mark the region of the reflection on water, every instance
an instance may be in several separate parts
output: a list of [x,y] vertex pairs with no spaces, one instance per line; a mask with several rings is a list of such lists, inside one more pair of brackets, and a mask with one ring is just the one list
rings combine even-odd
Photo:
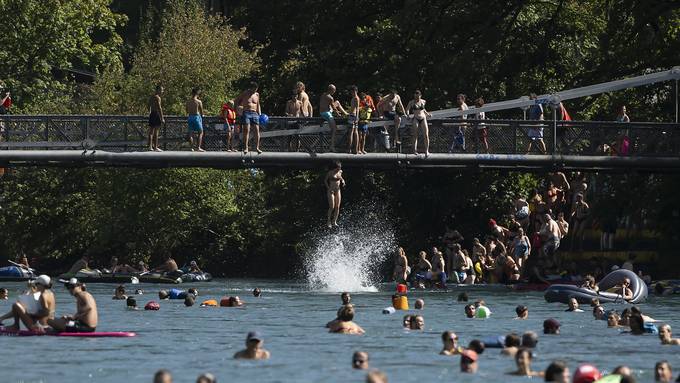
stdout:
[[350,212],[351,218],[346,219],[344,224],[340,227],[313,235],[313,244],[305,259],[305,272],[307,281],[311,289],[329,292],[342,292],[377,291],[377,287],[382,278],[380,273],[383,262],[393,253],[396,246],[393,232],[387,223],[389,221],[377,215],[362,216],[358,217]]

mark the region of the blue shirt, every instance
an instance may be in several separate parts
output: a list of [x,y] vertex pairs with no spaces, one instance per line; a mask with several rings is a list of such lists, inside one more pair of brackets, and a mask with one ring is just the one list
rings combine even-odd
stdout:
[[543,113],[543,109],[541,104],[535,104],[530,107],[529,112],[529,119],[532,120],[540,120],[540,118]]

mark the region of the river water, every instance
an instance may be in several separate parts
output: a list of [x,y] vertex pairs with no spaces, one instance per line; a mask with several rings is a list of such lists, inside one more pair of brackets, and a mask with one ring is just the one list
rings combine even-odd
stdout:
[[[75,339],[52,337],[0,337],[0,345],[3,367],[0,382],[150,382],[155,371],[161,368],[170,369],[177,382],[193,382],[200,373],[211,372],[222,382],[362,382],[366,373],[351,369],[352,352],[361,350],[369,352],[371,366],[386,371],[391,382],[454,381],[523,381],[527,378],[504,375],[515,368],[511,358],[501,356],[498,349],[487,349],[480,359],[480,369],[476,377],[459,373],[459,358],[438,355],[441,346],[440,335],[443,330],[455,330],[464,346],[472,339],[511,332],[540,331],[545,318],[554,317],[562,322],[562,335],[540,337],[533,368],[542,370],[555,358],[567,361],[572,370],[581,362],[592,362],[607,371],[624,363],[633,368],[640,382],[653,382],[653,364],[665,358],[680,369],[680,346],[661,346],[655,335],[633,336],[606,327],[605,321],[595,321],[588,309],[585,313],[565,313],[563,305],[545,303],[541,293],[513,292],[502,289],[476,287],[468,290],[471,300],[483,298],[494,313],[489,319],[465,319],[462,303],[456,303],[457,289],[447,292],[410,292],[409,298],[411,305],[416,298],[425,298],[426,331],[406,331],[401,328],[402,311],[392,315],[383,315],[380,310],[390,304],[391,287],[384,286],[376,291],[354,292],[352,298],[357,310],[356,321],[367,331],[364,336],[329,334],[323,325],[333,318],[340,303],[339,294],[328,285],[325,291],[311,290],[307,282],[247,280],[218,280],[182,286],[199,288],[200,300],[237,294],[248,303],[243,308],[217,308],[185,307],[182,301],[162,301],[160,311],[126,311],[124,301],[111,300],[115,285],[92,284],[87,287],[98,301],[100,320],[99,331],[134,331],[139,335],[134,338]],[[259,330],[265,336],[265,347],[273,354],[269,361],[236,361],[231,356],[243,346],[246,332]],[[680,329],[680,298],[650,298],[641,308],[648,315],[669,322],[675,329]],[[53,287],[57,295],[58,315],[75,311],[73,300],[60,285]],[[146,293],[136,298],[141,307],[150,300],[157,300],[157,290],[173,286],[139,285]],[[4,283],[10,290],[10,300],[0,302],[0,310],[5,312],[25,285],[21,283]],[[514,320],[514,307],[519,304],[528,305],[530,312],[528,321]],[[249,292],[256,286],[263,290],[262,298],[254,298]],[[622,310],[624,305],[610,305],[605,308]]]

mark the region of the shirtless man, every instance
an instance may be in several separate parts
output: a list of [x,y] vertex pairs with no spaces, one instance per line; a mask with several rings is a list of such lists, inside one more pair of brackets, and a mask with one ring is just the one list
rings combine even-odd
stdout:
[[558,216],[557,223],[560,230],[560,238],[562,239],[568,235],[569,231],[569,223],[565,220],[563,211],[557,214],[559,215]]
[[353,334],[360,335],[366,333],[360,326],[353,322],[355,312],[354,311],[354,307],[350,305],[347,305],[342,307],[338,316],[338,321],[330,326],[329,332],[334,333],[349,334]]
[[559,190],[558,195],[557,202],[560,207],[563,207],[566,202],[566,197],[571,187],[564,173],[560,172],[554,172],[549,175],[549,179],[555,186]]
[[238,110],[242,110],[241,119],[244,135],[244,154],[247,154],[249,150],[249,137],[251,124],[253,125],[256,144],[256,151],[261,154],[260,143],[259,120],[261,112],[260,100],[260,96],[258,92],[258,83],[252,82],[247,90],[241,93],[235,100],[235,104],[238,108]]
[[77,313],[73,315],[66,315],[58,319],[48,320],[48,324],[58,332],[95,332],[98,322],[98,315],[96,303],[91,294],[87,292],[82,284],[75,278],[71,278],[65,285],[71,295],[76,298],[77,308]]
[[165,260],[163,264],[154,269],[155,272],[164,273],[171,273],[176,271],[179,269],[176,262],[172,257],[168,255],[168,256],[165,257]]
[[192,151],[194,151],[194,134],[198,134],[196,150],[200,152],[205,152],[202,148],[203,132],[203,127],[202,116],[204,115],[202,102],[199,98],[201,91],[199,88],[193,88],[191,93],[192,97],[186,102],[185,107],[188,118],[188,138]]
[[439,354],[448,356],[455,355],[459,355],[464,349],[458,345],[458,336],[454,333],[450,331],[444,331],[441,336],[442,336],[443,347]]
[[543,223],[539,233],[543,239],[544,243],[542,250],[544,255],[553,258],[553,262],[556,263],[555,256],[555,251],[559,248],[560,244],[560,238],[561,234],[560,231],[559,226],[556,221],[554,221],[550,215],[546,213],[543,216]]
[[[378,109],[382,110],[383,116],[386,120],[384,127],[386,131],[393,122],[395,129],[394,142],[395,146],[400,144],[399,136],[399,132],[401,121],[401,115],[405,115],[407,114],[400,97],[396,90],[392,89],[389,94],[382,99],[378,105]],[[400,109],[401,114],[398,113]]]
[[398,283],[405,283],[410,273],[410,269],[408,265],[408,260],[405,253],[404,249],[401,247],[399,247],[397,252],[394,270],[393,275],[393,279]]
[[[358,124],[359,108],[360,100],[358,96],[358,87],[354,85],[350,87],[351,97],[350,107],[348,121],[350,125],[350,130],[348,144],[348,153],[358,154],[359,150],[358,143],[359,145]],[[352,149],[354,145],[354,151]]]
[[303,103],[299,99],[298,93],[294,92],[291,97],[287,102],[286,106],[285,115],[288,117],[300,117],[302,114],[302,107]]
[[162,151],[158,144],[160,127],[165,123],[165,121],[161,104],[161,97],[164,90],[161,85],[157,85],[154,94],[149,99],[148,105],[150,110],[149,119],[148,143],[149,151]]
[[337,127],[336,123],[333,116],[333,112],[338,110],[337,105],[333,97],[336,91],[336,87],[332,84],[329,84],[326,92],[320,98],[320,116],[328,123],[331,130],[331,138],[330,151],[333,152],[335,151],[335,143]]
[[440,282],[440,287],[446,289],[446,283],[447,277],[444,258],[442,253],[435,249],[432,256],[432,280]]
[[270,352],[262,348],[263,342],[262,336],[257,332],[249,332],[246,339],[246,349],[240,351],[234,354],[234,358],[237,359],[265,360],[270,358]]
[[[0,319],[6,319],[14,316],[14,325],[6,327],[9,329],[19,330],[19,319],[25,325],[27,329],[37,332],[44,332],[43,327],[46,327],[48,321],[54,318],[56,304],[55,297],[51,289],[52,286],[50,277],[46,275],[41,275],[31,282],[32,290],[40,294],[35,308],[27,307],[19,301],[13,305],[11,311]],[[30,297],[33,299],[33,292]]]
[[301,102],[301,110],[302,116],[307,117],[313,117],[313,108],[308,95],[305,90],[305,84],[299,81],[296,84],[297,99]]
[[629,278],[624,278],[623,282],[618,286],[616,288],[615,293],[622,296],[622,298],[626,301],[633,299],[633,293],[630,287],[631,282]]
[[659,327],[659,339],[661,340],[661,344],[664,345],[680,345],[680,339],[676,338],[672,338],[672,335],[671,326],[667,324],[663,324],[663,325]]
[[425,288],[423,281],[431,278],[432,265],[427,259],[427,253],[423,251],[419,251],[419,260],[415,267],[415,281],[416,285],[415,288]]

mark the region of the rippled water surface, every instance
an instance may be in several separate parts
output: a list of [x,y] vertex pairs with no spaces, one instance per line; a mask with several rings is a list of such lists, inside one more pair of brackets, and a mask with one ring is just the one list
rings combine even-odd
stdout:
[[[380,310],[389,304],[391,291],[353,293],[357,314],[356,321],[367,331],[365,336],[329,334],[323,325],[333,318],[340,303],[339,294],[309,291],[307,285],[284,281],[225,280],[181,286],[199,288],[200,300],[238,294],[248,303],[244,308],[185,308],[182,301],[163,301],[158,312],[126,311],[124,302],[110,299],[115,285],[93,284],[87,286],[97,300],[100,312],[99,331],[133,331],[139,334],[134,338],[75,339],[52,337],[0,337],[3,366],[0,382],[150,382],[155,371],[161,367],[171,370],[177,382],[193,382],[201,372],[212,372],[223,382],[362,382],[366,373],[350,369],[351,354],[358,349],[370,352],[371,366],[385,370],[391,382],[454,381],[523,381],[527,379],[503,375],[515,368],[510,358],[500,356],[498,349],[487,349],[480,359],[480,372],[475,376],[460,374],[458,367],[459,358],[439,356],[441,331],[455,330],[464,345],[474,338],[511,332],[540,331],[544,318],[555,317],[563,323],[562,334],[558,336],[540,336],[533,369],[544,369],[552,359],[562,358],[573,368],[580,362],[593,362],[602,369],[609,370],[620,364],[632,366],[641,382],[653,381],[653,366],[656,361],[666,359],[680,369],[680,346],[661,346],[656,336],[650,335],[635,337],[607,327],[604,321],[595,321],[590,313],[566,313],[562,305],[545,303],[541,293],[513,292],[498,288],[475,288],[468,290],[471,299],[485,299],[494,314],[487,320],[465,320],[462,303],[456,303],[457,289],[447,292],[418,292],[409,294],[411,305],[417,296],[425,299],[426,332],[410,332],[401,329],[402,313],[383,315]],[[265,347],[273,353],[271,360],[259,362],[232,360],[232,354],[243,347],[246,332],[260,330],[265,338]],[[650,316],[669,322],[680,333],[680,298],[652,298],[640,307]],[[76,309],[73,300],[61,286],[56,286],[59,314],[71,313]],[[158,285],[141,285],[146,295],[136,297],[141,307],[147,300],[157,300]],[[0,302],[0,309],[5,313],[24,284],[4,283],[11,291],[11,300]],[[514,320],[514,307],[522,303],[529,307],[531,317],[524,321]],[[256,299],[248,293],[256,285],[264,291],[262,298]],[[622,309],[622,305],[608,305],[607,309]]]

